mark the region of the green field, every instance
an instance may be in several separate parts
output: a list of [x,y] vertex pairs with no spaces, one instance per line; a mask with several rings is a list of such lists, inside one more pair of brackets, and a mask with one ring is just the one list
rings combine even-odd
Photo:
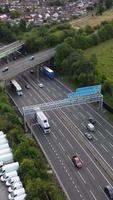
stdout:
[[113,8],[110,9],[106,11],[101,15],[97,16],[97,15],[92,16],[92,13],[77,19],[71,20],[70,23],[73,27],[78,28],[76,27],[80,28],[83,27],[87,25],[89,25],[93,27],[98,25],[103,21],[111,21],[113,18]]
[[95,54],[96,55],[98,64],[97,65],[97,69],[100,74],[104,74],[107,78],[108,79],[113,82],[113,39],[111,39],[94,47],[90,48],[86,50],[85,49],[85,54],[88,58],[89,56],[90,58],[91,54]]

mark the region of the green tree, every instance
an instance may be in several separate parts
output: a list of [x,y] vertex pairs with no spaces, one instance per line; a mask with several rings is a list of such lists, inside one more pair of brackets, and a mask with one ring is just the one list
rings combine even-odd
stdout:
[[13,19],[19,17],[21,16],[19,15],[21,15],[19,11],[15,10],[11,10],[10,13],[10,17]]
[[62,61],[73,51],[73,48],[68,44],[64,42],[64,43],[61,44],[57,46],[56,50],[55,59],[55,66],[57,66],[56,70],[58,70],[60,72],[59,70],[61,66]]

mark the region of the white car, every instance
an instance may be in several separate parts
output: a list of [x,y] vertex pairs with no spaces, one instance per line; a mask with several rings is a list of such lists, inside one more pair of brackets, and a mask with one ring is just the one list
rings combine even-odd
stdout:
[[41,88],[43,88],[45,86],[41,83],[40,83],[37,85]]

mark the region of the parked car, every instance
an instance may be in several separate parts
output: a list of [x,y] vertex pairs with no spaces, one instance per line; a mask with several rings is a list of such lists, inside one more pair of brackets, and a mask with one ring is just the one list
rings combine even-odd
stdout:
[[3,68],[2,72],[4,72],[8,71],[8,69],[10,68],[6,67],[4,68]]
[[82,167],[82,163],[80,159],[77,155],[76,155],[72,157],[72,161],[75,167],[80,168]]
[[104,187],[104,191],[109,198],[109,199],[113,200],[113,187],[110,185],[108,185]]
[[86,132],[84,133],[85,137],[89,140],[92,140],[93,137],[90,133]]
[[93,124],[93,125],[96,124],[96,120],[92,117],[89,117],[89,122]]
[[45,86],[41,83],[40,83],[37,85],[41,88],[43,88]]

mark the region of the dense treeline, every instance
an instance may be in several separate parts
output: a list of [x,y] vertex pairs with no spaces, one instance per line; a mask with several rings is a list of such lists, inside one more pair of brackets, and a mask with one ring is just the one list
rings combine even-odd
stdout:
[[15,161],[17,161],[20,163],[19,174],[26,190],[27,194],[28,194],[27,199],[30,200],[46,200],[50,199],[54,200],[58,199],[59,200],[65,200],[64,195],[53,179],[53,176],[48,174],[47,171],[49,168],[46,162],[42,153],[33,139],[28,137],[24,132],[21,126],[20,125],[20,120],[17,115],[16,115],[12,109],[6,96],[3,90],[0,87],[0,130],[2,130],[7,134],[7,138],[11,147],[12,147]]

